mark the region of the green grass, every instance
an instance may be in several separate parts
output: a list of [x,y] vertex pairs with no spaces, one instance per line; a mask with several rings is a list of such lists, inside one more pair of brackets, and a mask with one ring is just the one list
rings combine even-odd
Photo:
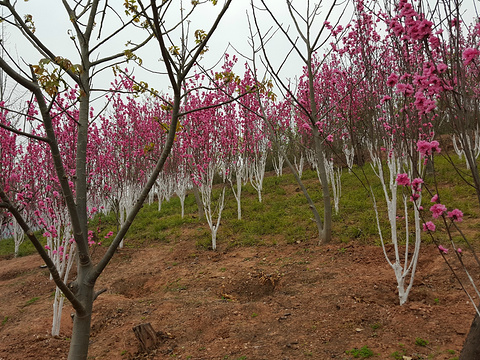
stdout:
[[[12,238],[4,239],[0,240],[0,256],[13,256],[14,252],[14,242]],[[23,256],[30,255],[36,252],[36,250],[32,243],[25,236],[25,239],[19,248],[18,255],[19,257]],[[37,231],[35,234],[42,244],[42,245],[46,245],[46,239],[40,234],[42,233]]]
[[31,305],[38,301],[41,298],[37,297],[34,297],[26,301],[25,306]]
[[350,355],[351,355],[355,358],[367,358],[371,357],[375,355],[373,351],[367,346],[363,346],[363,347],[359,349],[355,348],[345,352]]
[[[243,186],[241,199],[242,219],[237,220],[237,204],[231,189],[227,187],[225,195],[225,206],[220,227],[217,236],[217,246],[259,246],[305,242],[317,243],[318,232],[310,209],[292,174],[287,172],[279,178],[272,173],[265,176],[262,195],[263,202],[259,202],[256,190],[249,184]],[[339,206],[339,213],[333,215],[332,233],[334,242],[341,243],[357,242],[363,244],[380,244],[370,191],[359,180],[372,186],[377,201],[384,238],[388,243],[390,231],[383,191],[369,164],[366,164],[363,169],[355,168],[353,174],[344,169],[342,176],[342,194]],[[134,248],[159,242],[175,242],[188,230],[191,239],[201,249],[209,249],[211,241],[211,234],[206,221],[198,219],[196,203],[193,194],[189,193],[185,200],[185,217],[181,217],[180,201],[175,195],[168,201],[164,201],[159,212],[157,203],[145,204],[126,235],[125,246]],[[440,194],[442,202],[450,209],[457,207],[463,211],[465,220],[477,218],[478,206],[474,189],[457,179],[457,175],[444,158],[436,157],[436,176],[441,188]],[[90,225],[104,245],[109,245],[114,236],[109,239],[104,238],[109,231],[116,233],[117,229],[115,213],[100,214],[90,221]],[[323,219],[322,191],[315,171],[307,169],[303,174],[302,179]],[[13,254],[13,239],[0,240],[0,256]],[[29,241],[25,241],[20,248],[20,256],[34,253],[35,249]],[[430,201],[431,195],[426,188],[423,192],[423,205],[427,211],[431,205]],[[458,224],[477,233],[480,225],[465,222]],[[399,220],[398,227],[399,238],[404,242],[405,236],[404,223]],[[426,185],[433,190],[431,174],[425,177]],[[437,231],[436,234],[441,242],[447,239],[447,234]],[[220,187],[214,187],[213,198],[218,199]],[[455,240],[463,247],[463,240],[454,232]],[[480,240],[480,235],[473,235],[472,241]],[[428,236],[424,236],[425,241],[430,241]],[[412,230],[414,220],[410,219]],[[403,216],[401,209],[398,215]],[[400,195],[403,188],[399,188]]]
[[418,337],[415,340],[415,345],[424,347],[428,345],[429,343],[430,342],[426,340]]

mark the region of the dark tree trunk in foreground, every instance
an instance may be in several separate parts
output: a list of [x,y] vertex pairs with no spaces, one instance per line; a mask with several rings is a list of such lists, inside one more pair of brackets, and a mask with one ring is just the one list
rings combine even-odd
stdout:
[[480,359],[480,317],[476,314],[471,326],[469,332],[467,336],[462,350],[460,355],[459,360],[471,360]]

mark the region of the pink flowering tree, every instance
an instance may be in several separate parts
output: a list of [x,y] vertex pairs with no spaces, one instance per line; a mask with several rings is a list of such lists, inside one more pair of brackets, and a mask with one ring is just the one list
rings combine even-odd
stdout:
[[[240,100],[242,107],[239,112],[240,119],[244,125],[241,132],[243,159],[244,159],[247,177],[254,188],[257,192],[259,202],[262,202],[262,193],[267,157],[271,144],[268,138],[267,126],[263,118],[259,115],[266,99],[260,92],[251,92],[246,96],[242,97]],[[255,70],[247,69],[240,85],[243,91],[249,91],[262,83],[256,81]]]
[[[335,111],[347,126],[338,130],[345,143],[350,142],[358,155],[362,152],[360,145],[368,149],[373,170],[381,185],[390,230],[389,239],[394,248],[394,255],[389,257],[385,248],[386,240],[382,231],[383,212],[379,211],[379,204],[372,189],[371,193],[377,220],[377,225],[386,260],[395,272],[400,304],[406,303],[413,282],[420,249],[422,227],[419,210],[422,197],[422,186],[425,164],[417,146],[439,144],[433,140],[433,124],[436,118],[435,107],[435,94],[428,92],[428,86],[415,90],[425,71],[423,64],[429,57],[421,40],[430,34],[432,24],[421,14],[417,13],[403,0],[395,8],[395,14],[385,14],[371,2],[366,7],[363,1],[356,1],[355,6],[355,19],[340,39],[338,28],[332,28],[332,33],[338,41],[331,46],[339,60],[332,62],[336,69],[332,74],[332,87],[339,89],[340,96],[335,100]],[[399,26],[407,30],[400,43],[397,39]],[[383,37],[381,27],[386,27],[389,32]],[[386,19],[383,25],[374,19]],[[401,250],[400,242],[405,242],[405,249]],[[414,238],[409,237],[413,226]],[[410,257],[410,245],[413,244],[413,251]],[[345,89],[349,89],[353,96],[349,96]],[[404,184],[410,186],[407,190],[403,189]],[[373,13],[372,9],[379,11],[379,15]],[[362,138],[361,144],[356,140]]]
[[[3,108],[5,104],[3,101],[0,105],[2,109],[0,113],[0,171],[1,175],[0,180],[2,186],[10,197],[18,199],[21,203],[20,211],[25,216],[33,194],[27,189],[32,184],[27,184],[25,189],[21,188],[24,178],[24,173],[21,167],[21,156],[23,153],[23,149],[22,145],[18,143],[17,134],[8,130],[12,127],[12,119],[9,118],[8,111]],[[16,220],[12,217],[10,213],[1,209],[0,212],[0,223],[1,227],[0,238],[5,238],[12,237],[14,241],[14,255],[18,257],[19,248],[24,239],[24,232]]]
[[[480,297],[480,290],[474,275],[472,269],[468,267],[463,259],[464,253],[467,250],[471,253],[476,261],[475,265],[480,267],[480,264],[474,248],[461,229],[464,214],[460,209],[456,208],[450,209],[442,203],[440,194],[438,188],[438,176],[434,176],[430,189],[425,183],[425,189],[432,195],[429,206],[424,209],[420,206],[420,211],[423,231],[427,233],[433,243],[437,246],[439,253],[443,258],[454,276],[458,280],[460,285],[475,309],[476,315],[459,358],[464,360],[476,358],[480,354],[480,350],[476,336],[477,334],[478,318],[480,314],[479,308],[474,299]],[[435,172],[434,159],[434,155],[439,152],[438,147],[438,143],[430,144],[424,142],[419,145],[419,151],[424,157],[425,161],[431,163],[432,171]],[[467,249],[461,249],[456,240],[458,233]],[[398,178],[401,183],[408,187],[408,181],[401,173]],[[438,229],[440,228],[449,237],[446,244],[444,234],[439,236]]]
[[[166,141],[168,126],[167,113],[163,108],[163,101],[155,97],[148,97],[142,94],[124,96],[123,93],[134,94],[137,85],[134,77],[129,77],[128,71],[123,71],[111,86],[116,93],[108,98],[112,108],[111,113],[108,117],[102,117],[102,125],[99,130],[101,138],[106,139],[104,148],[98,149],[98,160],[96,171],[100,176],[103,184],[99,184],[106,202],[106,209],[114,211],[117,219],[117,231],[125,224],[127,216],[133,209],[142,189],[142,185],[154,170],[155,159],[159,157],[161,152],[161,145]],[[123,248],[123,240],[118,247]]]
[[[452,135],[454,147],[465,159],[470,176],[462,176],[476,191],[477,199],[480,205],[480,177],[476,160],[479,153],[478,100],[479,89],[478,85],[479,63],[480,26],[477,19],[471,24],[466,23],[462,7],[456,3],[438,9],[442,12],[436,15],[442,21],[435,24],[435,31],[428,36],[428,59],[423,65],[426,70],[424,78],[419,78],[418,87],[426,92],[433,93],[438,100],[430,106],[437,106],[439,116],[445,125],[445,129]],[[473,322],[462,352],[459,358],[464,359],[480,357],[480,333],[479,329],[480,320],[478,313]],[[448,218],[448,214],[458,219],[460,214],[455,209],[450,212],[446,209],[441,215],[442,219],[447,219],[449,225],[457,225],[453,218]],[[464,172],[455,161],[445,154],[451,164],[457,171]],[[440,204],[432,208],[440,211]],[[452,243],[452,248],[456,249],[456,245]]]
[[[182,124],[184,129],[179,134],[179,143],[182,150],[182,154],[191,173],[191,179],[198,187],[203,206],[204,213],[212,235],[211,241],[213,250],[217,249],[217,235],[225,202],[226,180],[228,175],[234,168],[238,137],[233,110],[230,104],[226,104],[232,96],[237,87],[237,81],[231,67],[236,63],[235,59],[230,60],[226,54],[223,71],[212,75],[208,87],[217,91],[205,92],[200,85],[208,80],[198,75],[186,85],[190,88],[199,90],[190,91],[185,106],[186,115]],[[220,191],[216,196],[213,188],[214,180],[217,175],[222,179]],[[189,109],[197,109],[202,107],[206,109],[189,113]]]
[[[458,154],[465,158],[466,165],[470,172],[471,176],[469,180],[476,190],[477,197],[480,204],[480,177],[476,159],[480,153],[479,125],[477,119],[478,105],[480,90],[478,81],[480,73],[479,62],[480,26],[477,19],[473,24],[465,24],[462,19],[462,12],[460,7],[452,7],[442,15],[445,20],[438,28],[430,43],[430,53],[431,63],[438,69],[438,86],[433,89],[439,96],[439,108],[442,112],[447,128],[453,139],[453,144]],[[451,161],[451,165],[455,165],[455,161]]]
[[[471,183],[477,191],[478,172],[475,159],[478,153],[476,142],[478,131],[475,119],[476,89],[478,85],[475,63],[478,55],[477,24],[467,27],[461,19],[461,9],[458,3],[437,7],[436,17],[421,13],[418,9],[429,9],[422,1],[420,4],[407,1],[400,1],[392,7],[394,14],[383,12],[379,18],[385,18],[389,36],[382,42],[386,47],[380,58],[387,61],[372,68],[382,69],[386,81],[379,81],[378,84],[386,84],[386,88],[379,93],[380,100],[377,106],[381,117],[389,121],[383,121],[384,130],[396,135],[394,147],[380,146],[386,157],[407,155],[407,161],[415,161],[415,155],[411,145],[405,147],[405,139],[410,139],[410,144],[416,143],[416,151],[420,156],[418,166],[410,167],[413,171],[409,174],[408,169],[402,168],[392,172],[397,181],[397,185],[412,196],[411,200],[415,203],[421,195],[417,189],[422,178],[420,165],[429,167],[429,171],[434,171],[433,162],[425,160],[440,150],[439,143],[433,139],[437,128],[455,135],[458,152],[465,156],[471,175]],[[450,210],[439,201],[439,195],[433,195],[429,213],[416,204],[421,220],[421,229],[431,234],[435,231],[438,225],[435,221],[442,220],[447,228],[454,229],[462,218],[462,212],[457,209]],[[460,358],[467,359],[478,357],[478,342],[479,334],[476,330],[479,322],[477,315]],[[438,243],[440,253],[446,256],[448,248]],[[461,260],[461,252],[452,241],[456,257]],[[417,214],[415,215],[415,227],[418,232]],[[439,19],[434,25],[429,19]],[[378,138],[384,140],[384,136],[378,136],[379,132],[375,132]],[[416,184],[412,178],[419,179]],[[418,136],[412,136],[416,130]]]

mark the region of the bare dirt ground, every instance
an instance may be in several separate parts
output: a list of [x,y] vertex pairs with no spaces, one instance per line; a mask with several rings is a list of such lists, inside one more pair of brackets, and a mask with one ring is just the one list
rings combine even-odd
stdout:
[[[97,289],[109,289],[95,301],[89,359],[256,359],[352,359],[354,354],[345,352],[366,346],[374,352],[375,359],[452,359],[458,356],[474,314],[472,306],[433,245],[423,246],[414,287],[407,304],[399,307],[394,273],[385,260],[381,248],[367,245],[335,244],[319,247],[314,242],[286,245],[234,248],[221,248],[216,252],[197,249],[185,233],[184,240],[166,244],[147,244],[139,248],[131,248],[120,250],[100,280]],[[38,254],[21,258],[0,260],[0,359],[66,359],[71,331],[70,306],[65,306],[60,337],[54,339],[48,335],[51,326],[53,286]],[[162,332],[162,341],[157,350],[149,354],[141,353],[132,328],[143,323],[150,323],[156,331]],[[472,261],[465,251],[464,261]]]

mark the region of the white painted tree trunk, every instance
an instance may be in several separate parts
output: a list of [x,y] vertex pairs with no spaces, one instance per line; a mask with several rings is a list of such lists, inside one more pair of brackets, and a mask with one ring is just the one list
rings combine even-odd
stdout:
[[245,162],[241,160],[239,160],[236,165],[235,168],[236,187],[233,185],[231,172],[228,173],[227,179],[229,182],[233,193],[237,203],[237,220],[241,220],[242,215],[241,204],[241,200],[242,186],[247,176]]
[[350,172],[353,167],[354,162],[354,158],[355,152],[353,147],[349,147],[346,143],[343,148],[343,153],[344,153],[348,169],[349,173]]
[[[68,218],[59,216],[57,219],[56,230],[58,236],[54,238],[50,237],[47,237],[48,252],[54,263],[61,278],[62,277],[64,282],[67,283],[70,271],[74,262],[76,247],[75,242],[71,241],[72,237],[72,232],[70,224],[66,223]],[[52,336],[58,336],[60,332],[61,318],[64,302],[64,297],[60,289],[56,287],[54,300],[53,303]],[[50,276],[50,280],[52,280],[52,276]]]
[[300,179],[301,179],[303,172],[304,167],[305,159],[303,152],[301,152],[300,157],[297,162],[297,156],[294,156],[294,165],[298,175]]
[[[317,164],[315,150],[310,149],[306,149],[305,152],[305,154],[307,162],[311,167],[311,168],[316,170],[317,168]],[[318,170],[317,173],[318,175]]]
[[[199,187],[206,219],[212,234],[212,249],[216,251],[217,241],[217,233],[219,228],[221,217],[222,212],[224,208],[225,190],[225,185],[216,203],[216,207],[212,207],[212,197],[213,179],[215,174],[216,166],[213,164],[209,164],[206,173],[202,182]],[[217,217],[215,221],[215,219],[215,213]]]
[[13,230],[14,250],[14,256],[18,258],[19,248],[22,243],[23,243],[24,239],[24,232],[22,228],[20,227],[15,219],[13,219],[13,225],[12,223]]
[[[341,195],[341,178],[342,170],[341,168],[335,169],[334,163],[332,159],[328,160],[325,157],[325,161],[328,181],[332,188],[332,192],[333,196],[335,213],[338,214],[339,208],[339,202]],[[320,174],[317,167],[315,167],[320,182]]]
[[225,187],[224,187],[221,194],[217,204],[218,212],[216,223],[214,225],[213,212],[212,214],[210,207],[208,213],[206,210],[205,212],[207,220],[208,223],[212,233],[212,249],[216,251],[217,244],[216,240],[217,238],[217,234],[219,227],[221,219],[222,212],[224,207],[225,189]]
[[262,198],[263,182],[264,179],[267,154],[266,150],[256,154],[253,161],[249,166],[249,176],[250,182],[258,194],[259,202],[262,202]]
[[[123,195],[119,200],[118,204],[119,208],[119,226],[120,228],[125,224],[127,214],[129,214],[134,207],[141,190],[138,186],[138,184],[125,184]],[[124,246],[124,242],[123,238],[119,245],[119,247],[121,250]]]
[[240,220],[241,220],[242,211],[241,208],[241,199],[242,185],[243,181],[242,179],[242,175],[236,174],[237,191],[233,193],[237,201],[237,219]]
[[[467,144],[467,151],[471,151],[476,160],[480,155],[480,138],[479,129],[477,126],[477,130],[473,136],[473,146],[471,136],[467,133],[464,134]],[[470,165],[465,154],[465,149],[459,145],[454,134],[452,137],[452,141],[454,149],[460,160],[465,156],[465,161],[467,169],[470,169]]]
[[[382,160],[374,154],[370,146],[370,153],[372,161],[371,165],[376,175],[379,179],[381,183],[386,203],[391,232],[391,241],[394,247],[394,259],[390,259],[387,253],[380,223],[380,218],[375,197],[372,188],[370,188],[375,210],[377,226],[385,258],[394,271],[396,279],[400,305],[403,305],[407,300],[411,289],[413,285],[420,249],[421,241],[421,228],[419,208],[421,201],[421,192],[418,192],[419,198],[415,201],[413,210],[415,230],[414,250],[410,259],[409,256],[409,245],[410,241],[409,234],[410,233],[408,219],[409,218],[408,203],[410,194],[403,194],[403,209],[405,220],[406,243],[403,261],[400,252],[400,247],[398,235],[397,214],[398,203],[397,200],[397,189],[396,176],[407,168],[407,173],[412,173],[412,163],[404,159],[396,159],[394,152],[386,159],[389,175],[388,183],[385,179],[385,174],[383,168]],[[421,168],[423,163],[420,159],[419,164]],[[424,169],[419,169],[420,173],[421,175]]]
[[178,197],[180,201],[181,205],[181,217],[184,218],[185,208],[185,203],[186,193],[188,189],[191,189],[191,182],[189,178],[186,174],[182,173],[181,172],[177,178],[176,186],[174,191]]
[[278,152],[277,156],[275,157],[273,157],[273,164],[276,175],[278,177],[283,175],[283,168],[285,160],[283,156],[283,152]]

